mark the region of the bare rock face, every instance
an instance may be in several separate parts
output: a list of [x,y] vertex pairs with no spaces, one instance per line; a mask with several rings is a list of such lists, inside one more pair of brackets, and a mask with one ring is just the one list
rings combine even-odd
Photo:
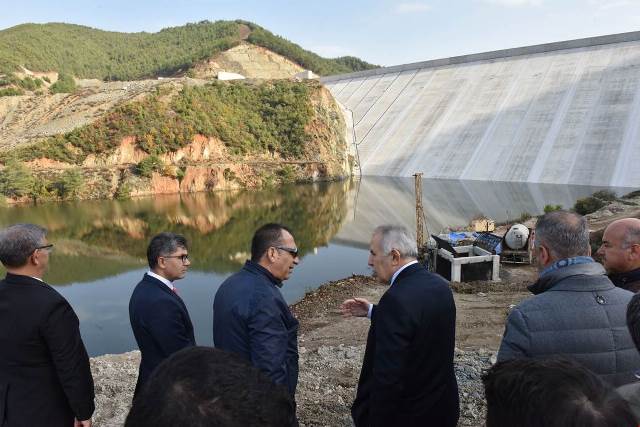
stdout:
[[195,75],[199,78],[206,78],[217,77],[219,72],[227,72],[236,73],[248,78],[273,79],[291,78],[305,70],[290,60],[267,49],[244,42],[241,44],[221,53],[201,64],[195,67]]

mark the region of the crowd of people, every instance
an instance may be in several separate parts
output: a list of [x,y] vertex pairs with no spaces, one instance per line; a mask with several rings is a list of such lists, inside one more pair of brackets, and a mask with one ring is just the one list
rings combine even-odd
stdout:
[[[535,426],[603,426],[637,427],[640,423],[640,295],[633,294],[640,289],[640,219],[629,218],[612,222],[605,231],[599,250],[603,265],[592,259],[587,220],[572,212],[554,211],[538,219],[533,239],[539,278],[528,288],[533,295],[510,311],[495,365],[483,373],[488,427]],[[219,286],[213,301],[213,348],[197,346],[188,309],[174,283],[186,276],[190,263],[186,237],[166,232],[153,236],[147,248],[148,271],[134,289],[129,302],[130,324],[142,356],[134,396],[125,426],[297,426],[295,395],[298,378],[298,325],[279,289],[300,261],[293,231],[282,224],[267,224],[256,230],[251,243],[251,259]],[[364,359],[351,412],[355,426],[457,426],[460,409],[454,362],[456,307],[448,282],[419,263],[415,240],[404,226],[383,225],[373,230],[368,263],[377,279],[390,285],[376,305],[360,297],[344,301],[340,307],[344,316],[368,318],[370,322]],[[68,301],[43,281],[52,248],[44,228],[31,224],[17,224],[0,231],[0,260],[8,272],[0,287],[0,427],[41,426],[90,427],[94,406],[94,387],[88,356],[80,335],[79,320]]]

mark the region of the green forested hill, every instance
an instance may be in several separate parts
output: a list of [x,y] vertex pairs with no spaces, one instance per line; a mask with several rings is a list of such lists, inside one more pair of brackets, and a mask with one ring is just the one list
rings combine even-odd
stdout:
[[352,56],[327,60],[254,24],[242,21],[203,22],[164,29],[156,33],[123,33],[104,31],[77,25],[59,23],[41,24],[24,24],[0,31],[0,72],[9,73],[23,66],[32,71],[61,71],[83,78],[96,78],[104,80],[132,80],[167,75],[186,70],[196,63],[232,47],[240,42],[240,25],[247,25],[252,30],[247,39],[251,43],[273,50],[319,75],[337,74],[375,67]]

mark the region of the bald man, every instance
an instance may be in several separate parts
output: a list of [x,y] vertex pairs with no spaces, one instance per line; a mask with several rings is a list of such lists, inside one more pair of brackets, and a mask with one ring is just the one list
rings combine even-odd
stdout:
[[611,281],[618,287],[634,292],[640,291],[640,219],[634,218],[625,218],[610,223],[605,230],[603,237],[602,244],[596,253],[602,257],[604,266]]

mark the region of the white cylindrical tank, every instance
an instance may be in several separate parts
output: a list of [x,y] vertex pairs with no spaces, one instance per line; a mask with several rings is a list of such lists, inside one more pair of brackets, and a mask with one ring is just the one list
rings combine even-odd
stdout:
[[529,237],[529,229],[522,224],[514,224],[508,231],[505,236],[505,243],[510,249],[517,250],[525,248],[527,241]]

